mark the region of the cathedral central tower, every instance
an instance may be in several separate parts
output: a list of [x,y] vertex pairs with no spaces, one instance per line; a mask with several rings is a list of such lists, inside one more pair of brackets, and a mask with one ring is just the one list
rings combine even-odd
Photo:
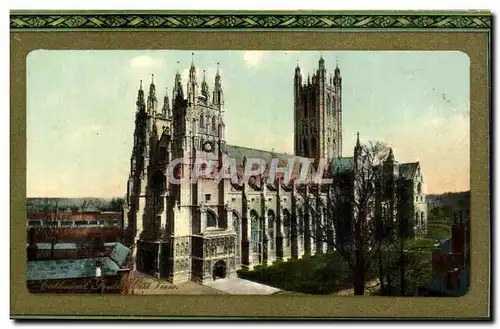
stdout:
[[325,66],[324,58],[320,57],[318,68],[312,76],[308,75],[307,80],[303,79],[299,65],[295,68],[294,85],[294,121],[295,125],[294,134],[294,141],[295,155],[311,158],[317,160],[323,158],[330,160],[342,157],[342,78],[337,64],[333,75],[328,75]]

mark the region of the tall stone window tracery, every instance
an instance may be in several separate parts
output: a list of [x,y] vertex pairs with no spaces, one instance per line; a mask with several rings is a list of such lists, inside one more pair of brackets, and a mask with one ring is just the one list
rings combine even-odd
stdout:
[[262,228],[258,214],[255,210],[251,210],[250,214],[251,222],[251,245],[253,256],[253,263],[260,263],[262,259],[261,256],[262,231]]
[[199,127],[200,129],[204,129],[204,116],[205,115],[201,114],[199,120]]
[[285,247],[289,248],[290,246],[291,248],[291,215],[287,208],[286,210],[285,208],[283,219],[284,219],[283,224],[284,228],[285,240]]
[[235,255],[237,259],[237,264],[241,263],[240,262],[241,252],[241,235],[240,220],[236,212],[233,211],[232,214],[233,226],[233,230],[236,235],[235,242]]
[[275,217],[276,219],[275,214],[273,210],[269,209],[268,214],[268,229],[269,241],[270,249],[273,250],[275,249]]

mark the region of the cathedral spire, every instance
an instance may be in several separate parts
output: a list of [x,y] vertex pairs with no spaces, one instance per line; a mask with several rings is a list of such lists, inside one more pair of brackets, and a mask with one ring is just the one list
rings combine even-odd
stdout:
[[151,74],[151,81],[149,95],[151,96],[155,95],[156,91],[155,89],[154,78],[154,74]]
[[[179,99],[184,100],[183,90],[182,83],[181,75],[178,69],[177,70],[176,75],[175,77],[173,90],[172,99],[173,104],[175,105],[175,102]],[[179,64],[179,61],[177,61],[177,64]]]
[[156,96],[156,91],[154,83],[154,74],[152,74],[151,82],[149,92],[147,103],[148,107],[148,113],[155,115],[157,108],[157,104],[158,102]]
[[140,87],[139,87],[137,99],[136,104],[137,105],[139,109],[145,107],[144,92],[142,88],[142,80],[140,80]]
[[192,53],[192,61],[191,66],[189,72],[189,80],[187,86],[187,95],[188,103],[190,106],[194,105],[199,92],[198,89],[196,77],[196,68],[194,64],[194,53]]
[[389,152],[387,159],[389,161],[394,161],[394,156],[392,147],[391,149],[390,147]]
[[354,149],[354,157],[357,158],[361,151],[361,146],[359,136],[359,130],[357,133],[357,138],[356,145]]
[[163,114],[165,117],[169,117],[171,115],[170,110],[170,102],[168,96],[168,88],[166,88],[165,91],[164,101],[163,108]]
[[189,80],[192,82],[195,82],[196,80],[196,68],[194,64],[194,51],[192,54],[192,60],[190,70],[189,76]]
[[219,71],[219,61],[217,64],[217,70],[215,78],[214,88],[213,95],[213,104],[219,106],[219,109],[224,104],[223,97],[223,90],[221,82],[221,79]]
[[297,67],[295,67],[295,77],[301,76],[300,75],[300,71],[299,60],[297,60]]
[[206,81],[206,73],[204,69],[203,72],[203,79],[201,88],[201,92],[202,94],[208,102],[209,94],[209,90],[208,85]]
[[323,58],[322,52],[320,53],[321,55],[320,54],[319,65],[319,69],[321,70],[325,70],[325,62]]

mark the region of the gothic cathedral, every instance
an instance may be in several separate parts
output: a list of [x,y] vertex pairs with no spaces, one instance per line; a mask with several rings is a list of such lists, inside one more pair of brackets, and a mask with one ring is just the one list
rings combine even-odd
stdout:
[[[134,138],[127,189],[124,219],[124,242],[132,247],[135,270],[170,279],[174,283],[189,281],[204,282],[236,275],[238,269],[325,252],[332,249],[337,239],[345,239],[350,234],[328,226],[328,240],[316,239],[320,232],[312,218],[320,218],[318,223],[326,223],[327,211],[321,208],[313,209],[304,206],[305,200],[312,191],[300,192],[298,185],[267,181],[259,177],[253,177],[247,182],[235,183],[229,179],[218,180],[208,175],[193,181],[188,180],[180,184],[173,183],[169,177],[192,177],[196,159],[210,160],[219,168],[226,158],[235,159],[238,171],[243,168],[247,158],[264,159],[268,164],[274,159],[285,161],[303,158],[317,160],[326,159],[336,171],[350,176],[354,167],[353,157],[342,157],[342,77],[337,65],[332,75],[327,75],[324,59],[320,58],[316,72],[304,82],[298,65],[294,77],[294,128],[295,156],[231,145],[225,141],[224,100],[223,84],[218,70],[211,91],[205,76],[197,78],[195,64],[191,64],[185,95],[180,73],[176,73],[171,100],[166,92],[160,105],[153,77],[146,97],[141,83],[137,96]],[[419,162],[398,165],[397,174],[406,175],[414,191],[411,195],[412,226],[416,232],[425,226],[426,210]]]

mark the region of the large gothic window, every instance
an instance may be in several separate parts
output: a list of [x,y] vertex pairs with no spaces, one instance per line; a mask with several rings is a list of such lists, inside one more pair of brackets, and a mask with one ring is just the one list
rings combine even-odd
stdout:
[[152,183],[154,196],[153,201],[153,207],[155,215],[155,216],[162,212],[164,210],[163,207],[162,197],[161,197],[164,191],[165,187],[165,178],[162,172],[158,170],[154,172],[152,179]]
[[218,126],[218,135],[219,139],[223,139],[224,138],[223,135],[223,126],[224,125],[220,124]]
[[212,117],[211,126],[212,134],[215,134],[217,130],[216,127],[216,118],[214,117]]
[[233,225],[233,229],[236,235],[235,248],[235,253],[236,257],[240,257],[241,249],[240,245],[241,245],[240,225],[240,221],[238,216],[236,212],[233,211],[232,214]]
[[204,116],[205,115],[201,114],[199,120],[199,128],[202,129],[204,128]]
[[304,137],[303,142],[303,151],[305,156],[308,156],[308,148],[307,141]]
[[286,240],[286,244],[285,245],[286,247],[290,247],[291,245],[291,217],[290,213],[286,208],[284,211],[284,224],[283,222],[284,228],[284,232]]
[[302,209],[298,209],[297,213],[298,225],[298,231],[297,233],[299,237],[299,240],[302,241],[305,227],[304,224],[304,218]]
[[217,218],[215,214],[211,211],[210,210],[206,212],[207,224],[207,228],[217,228]]
[[250,214],[251,220],[251,242],[252,250],[254,253],[258,253],[259,249],[259,239],[260,241],[259,232],[259,220],[257,212],[255,210],[251,210]]
[[268,214],[268,230],[270,245],[270,249],[273,250],[275,249],[275,214],[273,210],[269,209]]

